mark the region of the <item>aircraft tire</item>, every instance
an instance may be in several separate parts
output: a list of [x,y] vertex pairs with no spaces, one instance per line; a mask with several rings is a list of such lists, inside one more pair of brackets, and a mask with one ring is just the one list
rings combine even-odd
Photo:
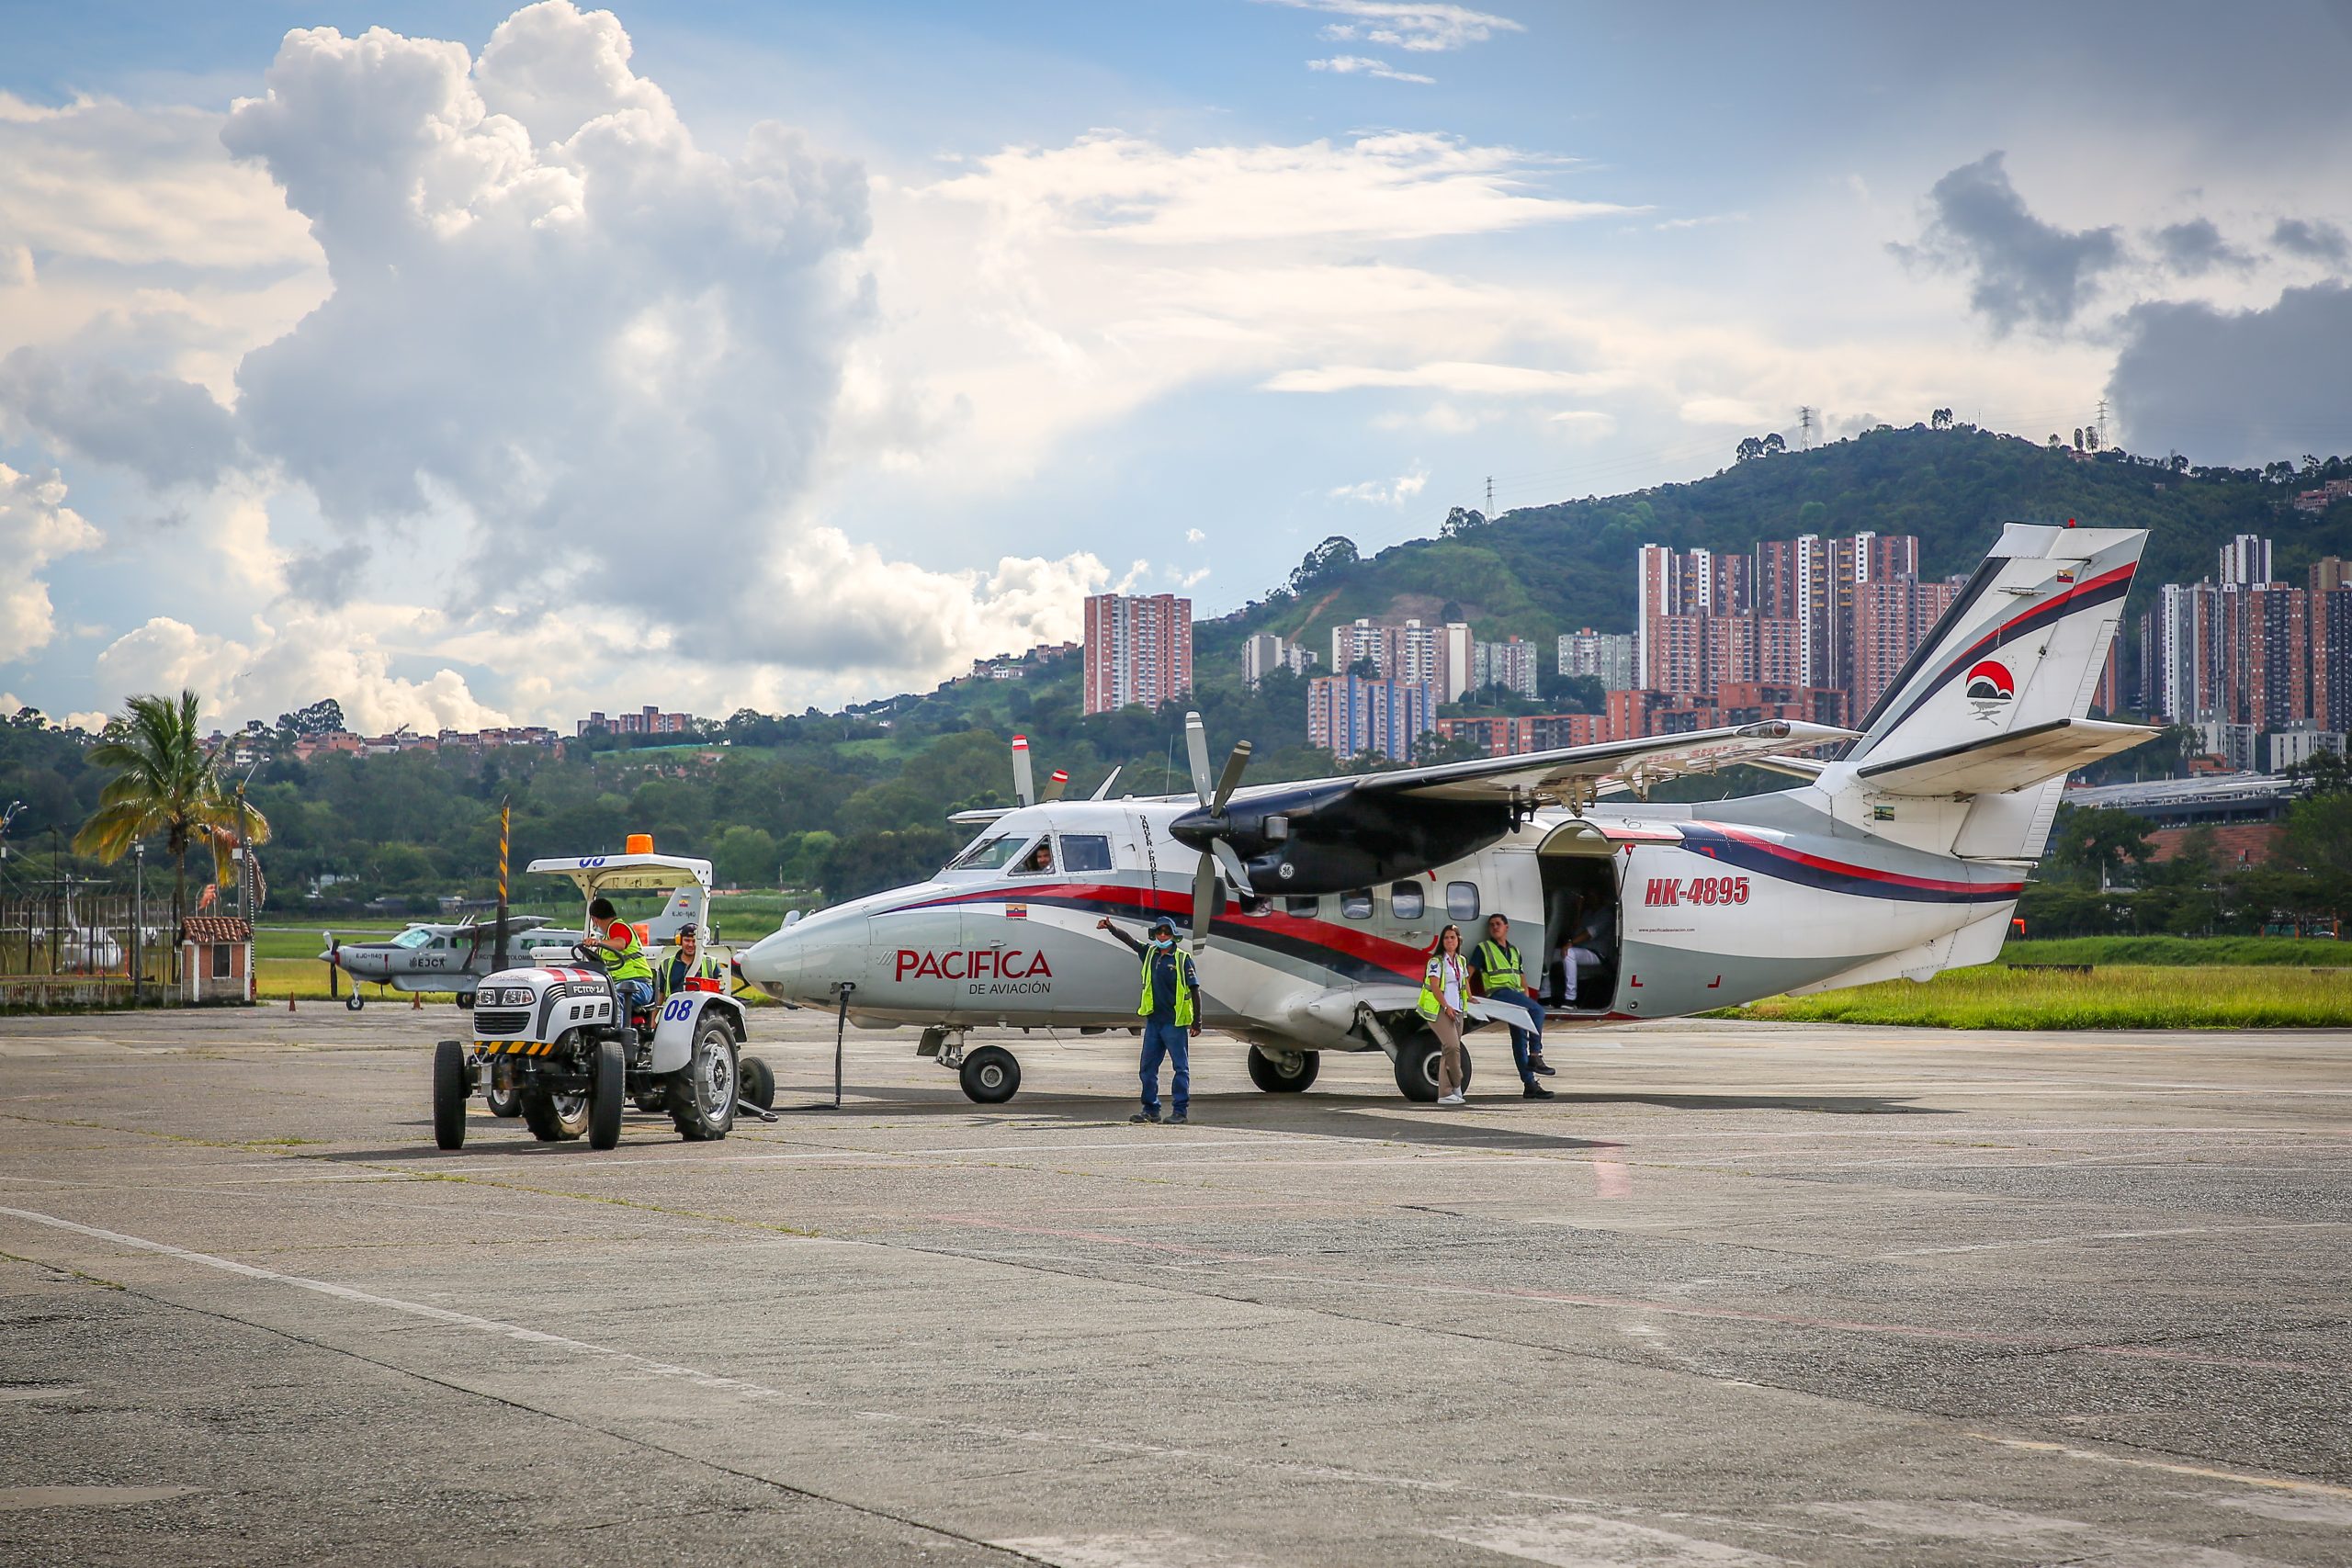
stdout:
[[1016,1057],[1011,1052],[996,1046],[983,1046],[966,1054],[959,1073],[960,1085],[969,1100],[981,1104],[1000,1104],[1011,1100],[1018,1091],[1022,1073]]
[[620,1140],[624,1111],[627,1103],[625,1062],[620,1043],[615,1039],[598,1042],[594,1058],[588,1109],[588,1136],[591,1148],[607,1150],[616,1146]]
[[[1437,1100],[1442,1048],[1434,1032],[1421,1027],[1402,1040],[1395,1066],[1396,1080],[1406,1099],[1420,1103],[1432,1103]],[[1465,1045],[1462,1054],[1464,1090],[1468,1089],[1473,1072],[1472,1058]]]
[[712,1141],[725,1138],[732,1129],[741,1082],[732,1032],[722,1019],[706,1013],[692,1044],[688,1065],[670,1077],[668,1089],[670,1116],[681,1136],[689,1141]]
[[365,1007],[365,999],[356,988],[357,981],[355,979],[353,991],[346,997],[345,1004],[347,1010],[357,1012]]
[[1254,1045],[1249,1054],[1248,1069],[1253,1083],[1261,1090],[1276,1093],[1302,1092],[1314,1082],[1319,1070],[1319,1053],[1311,1050],[1296,1053],[1300,1065],[1296,1070],[1285,1075],[1282,1064]]
[[738,1064],[741,1100],[763,1111],[773,1109],[775,1089],[775,1080],[773,1069],[764,1060],[754,1056],[743,1056],[739,1054]]
[[464,1047],[458,1041],[444,1040],[435,1046],[433,1073],[433,1120],[436,1146],[450,1152],[463,1147],[466,1133],[466,1100],[468,1097]]
[[511,1088],[502,1090],[492,1085],[486,1078],[482,1093],[487,1107],[494,1117],[513,1120],[521,1114],[519,1091]]

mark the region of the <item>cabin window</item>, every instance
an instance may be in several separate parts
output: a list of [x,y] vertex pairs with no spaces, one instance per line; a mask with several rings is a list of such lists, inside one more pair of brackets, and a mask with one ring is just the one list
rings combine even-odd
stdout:
[[210,977],[216,979],[226,979],[231,977],[231,943],[215,943],[210,945]]
[[1001,871],[1015,861],[1029,845],[1026,840],[1015,835],[983,835],[945,868],[952,871]]
[[1350,890],[1341,895],[1340,913],[1346,919],[1360,920],[1372,919],[1374,911],[1374,897],[1371,888]]
[[1108,835],[1061,835],[1059,840],[1063,870],[1068,873],[1107,872],[1113,869],[1111,843]]
[[1398,881],[1391,885],[1390,898],[1393,914],[1397,919],[1409,922],[1421,919],[1425,906],[1424,896],[1420,884],[1415,881]]
[[1319,911],[1319,897],[1296,896],[1283,898],[1283,908],[1285,915],[1300,919],[1315,919]]
[[1450,919],[1456,921],[1473,921],[1480,915],[1479,889],[1475,883],[1466,881],[1452,881],[1447,884],[1446,897],[1447,913]]

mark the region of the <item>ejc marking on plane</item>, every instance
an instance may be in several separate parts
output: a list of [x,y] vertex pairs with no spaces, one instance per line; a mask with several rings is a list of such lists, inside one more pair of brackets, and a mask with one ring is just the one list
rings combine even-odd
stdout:
[[[1001,1046],[963,1047],[968,1029],[999,1026],[1102,1032],[1135,1026],[1136,964],[1097,923],[1176,919],[1200,951],[1202,1026],[1246,1041],[1252,1080],[1270,1091],[1305,1089],[1326,1050],[1385,1052],[1408,1098],[1434,1097],[1436,1044],[1414,1011],[1426,950],[1447,920],[1475,942],[1487,914],[1505,913],[1532,966],[1589,925],[1600,959],[1546,1032],[1612,1021],[1672,1017],[1772,994],[1933,974],[1996,955],[2027,872],[2041,852],[2066,773],[2155,733],[2085,716],[2145,533],[2012,524],[1856,733],[1786,721],[1340,778],[1240,787],[1246,741],[1215,775],[1196,715],[1186,725],[1193,795],[1071,801],[1033,791],[1025,743],[1015,742],[1016,808],[959,815],[984,826],[971,844],[930,881],[845,903],[790,924],[741,954],[741,974],[774,997],[843,1009],[861,1026],[922,1026],[922,1053],[960,1068],[966,1093],[986,1103],[1012,1098],[1020,1066]],[[1658,779],[1738,762],[1775,769],[1801,781],[1777,793],[1689,807],[1635,800]],[[1851,741],[1834,761],[1797,754],[1835,739]],[[1473,1013],[1504,1022],[1514,1010],[1479,999]]]

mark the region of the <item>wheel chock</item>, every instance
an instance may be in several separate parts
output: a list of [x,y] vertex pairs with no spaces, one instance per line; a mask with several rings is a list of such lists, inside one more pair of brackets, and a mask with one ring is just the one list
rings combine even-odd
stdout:
[[413,998],[412,1010],[422,1010],[422,993],[412,993]]
[[289,994],[288,1000],[288,1011],[292,1012],[297,1010],[295,998]]

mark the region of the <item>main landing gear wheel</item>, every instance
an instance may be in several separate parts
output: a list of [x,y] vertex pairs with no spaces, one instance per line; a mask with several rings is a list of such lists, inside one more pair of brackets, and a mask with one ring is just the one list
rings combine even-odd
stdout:
[[482,1094],[487,1107],[493,1116],[503,1119],[512,1119],[521,1115],[520,1092],[513,1087],[502,1089],[494,1087],[486,1070]]
[[961,1086],[969,1100],[981,1104],[1000,1104],[1011,1100],[1017,1091],[1022,1078],[1019,1064],[1012,1053],[998,1046],[984,1046],[965,1054],[959,1073]]
[[1254,1084],[1262,1090],[1280,1093],[1303,1091],[1314,1082],[1319,1070],[1319,1052],[1305,1051],[1269,1055],[1262,1048],[1253,1046],[1248,1056],[1248,1070]]
[[433,1119],[436,1145],[443,1150],[458,1150],[464,1144],[466,1130],[466,1104],[467,1093],[465,1049],[458,1041],[441,1041],[435,1047],[433,1072]]
[[671,1116],[681,1136],[690,1141],[708,1141],[725,1138],[732,1127],[741,1084],[733,1033],[723,1020],[706,1016],[694,1040],[688,1065],[671,1077],[668,1089]]
[[357,1012],[365,1007],[365,998],[356,988],[356,982],[355,981],[355,987],[346,998],[345,1003],[347,1010]]
[[620,1042],[606,1039],[596,1043],[592,1067],[592,1088],[589,1098],[589,1140],[592,1149],[609,1150],[619,1143],[626,1103],[626,1066]]
[[773,1070],[761,1057],[739,1055],[738,1064],[741,1100],[763,1111],[773,1109],[776,1081]]
[[[1439,1097],[1442,1048],[1434,1032],[1420,1028],[1399,1043],[1399,1050],[1395,1064],[1396,1078],[1400,1091],[1409,1100],[1420,1103],[1433,1103]],[[1473,1069],[1470,1055],[1465,1047],[1461,1054],[1463,1090],[1469,1087]]]

